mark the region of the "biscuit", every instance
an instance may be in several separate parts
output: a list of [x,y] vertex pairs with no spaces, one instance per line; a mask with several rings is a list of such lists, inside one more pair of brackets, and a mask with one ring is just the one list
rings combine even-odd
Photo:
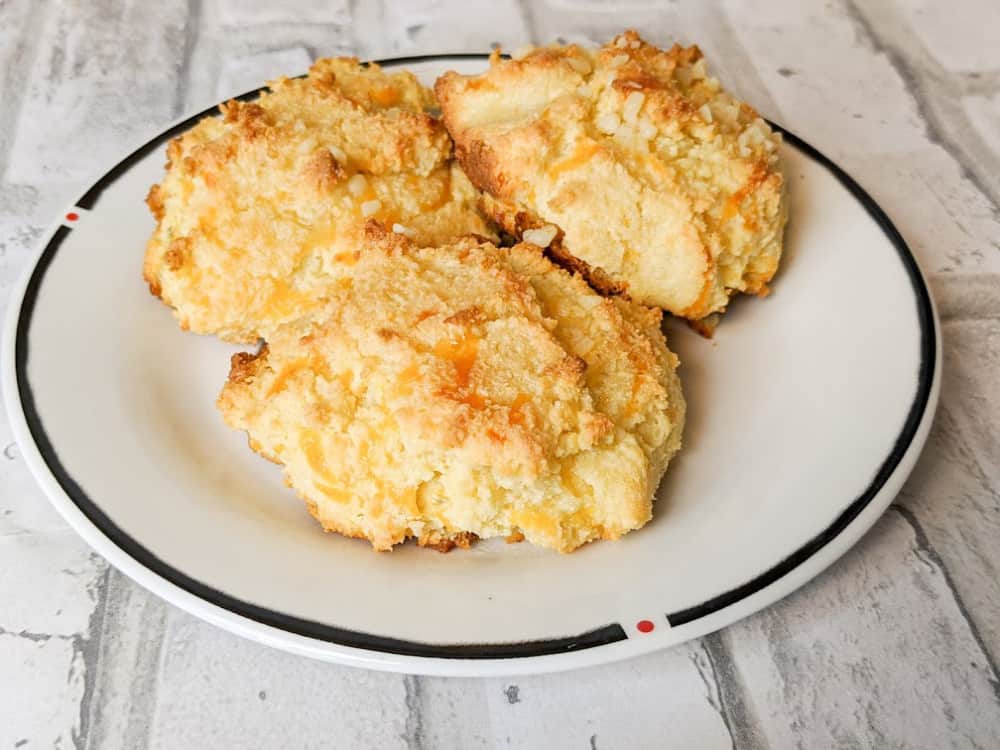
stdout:
[[597,287],[696,321],[725,309],[732,292],[764,294],[780,260],[786,211],[777,151],[781,139],[750,106],[731,97],[708,72],[698,47],[657,49],[629,30],[595,52],[574,45],[537,48],[519,59],[503,60],[494,53],[488,72],[471,77],[448,72],[438,80],[435,89],[461,165],[475,185],[489,194],[486,207],[504,230],[519,238],[528,230],[540,230],[554,258],[585,275]]
[[169,144],[166,177],[150,191],[147,202],[158,224],[145,252],[144,275],[152,291],[173,308],[182,328],[236,342],[251,342],[283,323],[306,317],[321,306],[326,284],[337,266],[351,263],[366,221],[374,218],[426,244],[440,244],[471,232],[493,236],[477,207],[477,192],[451,159],[451,142],[441,122],[427,112],[435,106],[432,94],[408,72],[388,73],[375,64],[363,65],[351,57],[316,61],[306,78],[273,80],[256,101],[224,103],[221,116],[206,118]]
[[685,408],[673,356],[659,328],[661,312],[623,299],[600,297],[584,280],[556,266],[535,246],[522,243],[508,250],[469,238],[449,246],[422,248],[371,223],[356,263],[333,287],[323,315],[306,324],[289,324],[277,329],[258,354],[237,354],[217,404],[230,427],[247,432],[252,449],[283,466],[287,483],[299,493],[325,529],[369,540],[376,550],[387,550],[409,538],[439,549],[468,545],[477,538],[504,537],[567,552],[593,540],[618,538],[650,520],[654,494],[669,461],[680,446]]

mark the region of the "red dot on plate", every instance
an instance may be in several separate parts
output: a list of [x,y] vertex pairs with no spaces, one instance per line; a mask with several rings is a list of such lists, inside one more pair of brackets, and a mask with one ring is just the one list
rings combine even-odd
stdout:
[[648,633],[654,631],[654,622],[647,620],[640,620],[636,625],[637,630],[643,633]]
[[66,214],[66,219],[71,222],[76,221],[78,220],[79,216],[76,212],[71,212]]

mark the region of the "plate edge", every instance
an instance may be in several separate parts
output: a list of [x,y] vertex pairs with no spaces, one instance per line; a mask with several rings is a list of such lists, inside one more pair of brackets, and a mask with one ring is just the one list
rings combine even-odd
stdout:
[[[789,569],[755,585],[752,591],[741,595],[732,600],[718,601],[769,575],[775,566],[750,582],[703,603],[667,616],[674,631],[681,630],[688,634],[651,646],[649,641],[642,642],[642,648],[627,650],[641,653],[688,639],[731,623],[781,598],[788,590],[769,599],[766,594],[808,563],[857,523],[874,505],[878,507],[878,513],[866,521],[856,534],[849,534],[853,539],[833,557],[807,575],[804,580],[812,578],[849,548],[874,523],[891,501],[892,497],[881,497],[888,484],[901,485],[920,452],[936,407],[940,376],[940,327],[930,290],[911,251],[887,215],[869,194],[841,168],[802,139],[783,128],[772,123],[797,148],[829,170],[866,210],[890,241],[904,265],[913,285],[921,311],[921,350],[925,351],[926,337],[930,335],[930,365],[922,360],[918,386],[918,395],[922,401],[920,408],[912,408],[904,425],[907,436],[902,435],[877,476],[885,474],[879,486],[870,492],[870,497],[846,520],[841,528],[829,535],[825,532],[818,536],[827,537],[820,546],[793,564]],[[18,332],[26,294],[40,266],[39,286],[44,275],[45,252],[56,237],[68,233],[68,227],[58,225],[46,235],[44,243],[26,267],[19,287],[14,290],[4,326],[4,397],[17,440],[28,459],[29,468],[50,499],[55,503],[54,493],[61,493],[66,501],[72,503],[84,522],[93,526],[87,532],[96,532],[106,543],[149,573],[152,579],[136,574],[135,570],[124,570],[129,576],[185,609],[193,609],[190,601],[174,601],[192,598],[197,602],[217,606],[210,600],[202,600],[197,594],[182,587],[178,589],[180,596],[167,596],[158,589],[164,584],[175,586],[170,580],[154,569],[145,566],[132,556],[82,511],[55,476],[43,456],[29,455],[38,450],[37,441],[30,428],[21,398],[16,349],[20,339]],[[89,206],[96,204],[103,186],[95,192],[99,184],[109,184],[137,160],[145,156],[179,131],[188,128],[192,122],[219,110],[216,105],[194,115],[184,118],[136,148],[93,184],[75,205],[87,208],[83,201],[89,197]],[[496,657],[484,656],[477,663],[484,669],[432,669],[429,674],[471,674],[526,673],[540,670],[518,668],[513,672],[504,672],[504,666],[497,666]],[[431,62],[450,59],[488,59],[488,54],[458,53],[451,55],[426,55],[378,61],[386,67],[416,62]],[[95,543],[95,533],[82,533],[79,524],[68,519],[66,511],[73,510],[56,502],[57,509],[86,540],[120,568],[130,567],[118,554],[108,555],[104,543]],[[521,663],[555,659],[565,662],[570,655],[582,655],[582,651],[560,651],[551,653],[504,657],[499,663],[510,667],[511,660]],[[406,664],[380,665],[365,663],[369,667],[395,669],[410,669],[418,662],[436,661],[442,658],[435,654],[419,655],[388,652],[406,660]],[[716,621],[726,611],[741,604],[748,605],[760,597],[760,602],[755,606],[742,606],[746,611],[733,618],[705,629],[689,627],[699,621]],[[622,631],[621,636],[608,643],[595,643],[585,648],[593,649],[600,646],[600,651],[619,652],[614,646],[639,645],[639,641],[631,639]],[[369,649],[319,638],[324,645],[371,653]],[[259,623],[253,616],[222,606],[228,617],[246,618]],[[599,663],[623,657],[609,653],[608,658],[584,659],[586,663]],[[261,88],[235,98],[246,100],[257,96]],[[548,662],[544,668],[548,671],[575,666],[567,664],[564,668]],[[463,660],[472,658],[466,654],[447,658]],[[294,631],[276,628],[279,633],[297,635]],[[272,625],[261,623],[265,628],[274,629]],[[312,640],[318,640],[313,636],[300,636]],[[15,414],[19,419],[20,424],[15,424]],[[698,612],[692,616],[687,616],[693,610]],[[383,654],[387,652],[375,650],[374,653]],[[891,490],[894,496],[898,486]],[[49,481],[42,481],[46,474]],[[225,626],[232,623],[216,623]],[[435,650],[441,646],[429,646]],[[30,314],[26,324],[30,325]],[[354,659],[344,661],[356,663]]]

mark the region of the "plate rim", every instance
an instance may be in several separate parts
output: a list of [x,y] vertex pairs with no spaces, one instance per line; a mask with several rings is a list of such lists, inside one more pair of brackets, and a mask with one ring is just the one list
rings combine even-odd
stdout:
[[[61,219],[47,232],[11,295],[4,326],[3,355],[3,394],[14,436],[36,481],[63,518],[93,548],[127,576],[167,601],[213,624],[259,642],[315,658],[381,670],[441,675],[490,675],[550,672],[610,662],[664,648],[717,630],[774,603],[816,576],[854,545],[891,503],[919,456],[938,404],[941,364],[940,325],[931,292],[912,251],[882,208],[844,169],[795,134],[770,121],[788,143],[831,173],[878,225],[898,255],[911,284],[920,330],[920,358],[916,393],[893,447],[864,492],[846,507],[828,527],[755,578],[696,605],[663,616],[668,627],[638,638],[623,623],[612,623],[575,636],[517,643],[444,645],[420,643],[354,631],[289,615],[238,599],[193,578],[156,557],[109,518],[63,468],[34,407],[32,390],[27,378],[28,332],[38,290],[52,259],[72,229]],[[219,113],[218,104],[179,120],[140,144],[92,183],[68,211],[92,210],[105,188],[151,152],[204,117]],[[374,62],[387,67],[452,60],[488,60],[487,53],[447,53],[382,59]],[[243,101],[255,99],[266,85],[233,98]]]

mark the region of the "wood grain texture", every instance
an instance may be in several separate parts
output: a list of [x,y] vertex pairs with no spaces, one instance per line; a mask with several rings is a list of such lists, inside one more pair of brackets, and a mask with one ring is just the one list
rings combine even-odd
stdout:
[[7,177],[14,182],[41,184],[55,181],[82,180],[112,160],[120,157],[125,149],[172,116],[184,51],[187,4],[182,0],[165,0],[152,4],[100,1],[48,5],[30,70],[9,161]]
[[[0,533],[0,642],[0,693],[0,747],[13,747],[24,738],[42,747],[70,747],[86,736],[88,730],[87,711],[95,669],[96,640],[92,636],[101,618],[103,586],[108,571],[105,563],[66,528],[30,531],[22,529]],[[40,567],[47,572],[41,580],[36,572]]]
[[312,57],[336,53],[373,57],[517,47],[529,41],[600,41],[630,25],[657,43],[698,42],[725,84],[841,162],[885,207],[928,270],[943,320],[945,367],[941,411],[922,459],[893,509],[843,562],[779,605],[698,642],[631,662],[573,673],[506,680],[445,680],[374,674],[306,661],[247,642],[194,620],[136,587],[91,554],[44,500],[0,419],[0,748],[301,747],[506,748],[1000,747],[1000,625],[1000,220],[1000,81],[995,2],[968,0],[942,5],[912,1],[665,3],[648,0],[362,0],[284,4],[250,0],[0,2],[0,306],[46,227],[92,175],[132,142],[185,112],[202,108],[278,74],[299,72]]
[[898,747],[902,748],[993,747],[1000,745],[1000,699],[995,670],[969,627],[938,558],[903,514],[891,509],[840,563],[792,596],[726,631],[725,638],[770,746],[783,748],[846,747]]
[[[867,14],[888,4],[874,3],[861,9],[849,3],[831,8],[808,2],[762,14],[734,2],[730,14],[743,42],[780,107],[782,123],[836,160],[857,178],[895,220],[928,272],[996,272],[1000,267],[997,239],[998,214],[984,175],[968,168],[966,153],[971,153],[971,129],[954,122],[943,125],[930,114],[958,99],[904,54],[919,49],[903,42],[898,27],[904,19],[884,18],[879,10],[873,19]],[[823,38],[824,54],[812,52],[817,36]]]
[[488,3],[471,3],[464,0],[438,0],[434,2],[405,2],[388,0],[355,3],[353,23],[355,45],[359,55],[373,59],[440,52],[488,51],[495,45],[511,50],[530,41],[530,32],[520,3],[515,0],[498,0]]
[[149,747],[167,750],[178,747],[226,750],[236,747],[282,747],[293,737],[296,748],[355,747],[404,748],[412,746],[409,735],[406,676],[342,668],[298,657],[242,640],[182,613],[171,610],[163,633],[162,654],[158,671],[155,723],[150,730]]
[[[216,103],[219,97],[233,96],[254,86],[245,87],[246,80],[238,81],[231,90],[220,70],[255,67],[254,77],[266,78],[287,73],[301,73],[302,50],[309,58],[354,53],[354,47],[343,3],[311,4],[301,16],[277,4],[249,3],[247,16],[242,15],[243,2],[216,0],[198,0],[191,4],[191,22],[186,40],[186,56],[183,62],[179,105],[174,112],[174,117],[204,109]],[[295,70],[265,70],[266,57],[275,58],[282,63],[295,64]],[[274,17],[272,22],[249,20]]]
[[588,747],[628,748],[667,747],[731,748],[734,744],[723,713],[715,668],[703,645],[696,643],[618,664],[566,674],[472,681],[431,678],[419,679],[422,729],[428,747],[495,747],[507,744],[517,748]]
[[[1000,318],[995,287],[989,306],[979,311],[985,317],[943,320],[945,350],[942,401],[925,454],[901,494],[899,502],[912,513],[943,561],[994,664],[1000,663],[1000,555],[996,551],[1000,537],[1000,400],[997,396],[997,375],[1000,371]],[[975,297],[965,290],[965,304]],[[950,312],[952,304],[945,302],[941,307]],[[952,288],[938,296],[956,293]]]
[[169,606],[148,592],[136,586],[112,568],[103,589],[102,614],[99,625],[91,635],[94,641],[91,688],[84,709],[87,717],[86,748],[131,748],[146,747],[153,729],[163,640],[170,611]]
[[0,8],[6,33],[0,35],[0,99],[5,104],[0,110],[0,176],[5,172],[23,93],[23,82],[27,79],[32,57],[36,48],[34,40],[44,9],[44,5],[25,0],[7,0]]

